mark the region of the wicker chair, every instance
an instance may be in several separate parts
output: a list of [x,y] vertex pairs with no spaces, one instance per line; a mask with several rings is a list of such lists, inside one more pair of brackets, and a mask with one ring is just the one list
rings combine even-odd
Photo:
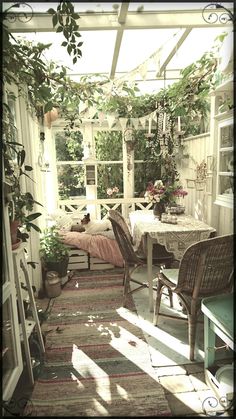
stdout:
[[[146,257],[134,251],[132,237],[128,226],[124,218],[118,211],[114,210],[109,210],[109,214],[108,218],[111,222],[114,234],[120,250],[124,260],[124,278],[123,282],[124,288],[124,295],[123,306],[126,307],[127,295],[139,290],[150,287],[147,282],[142,282],[132,277],[134,270],[140,266],[145,266],[147,262]],[[170,263],[173,259],[173,255],[169,253],[166,256],[166,254],[162,257],[155,256],[153,259],[154,264],[163,264],[162,269],[165,263]],[[170,306],[173,307],[172,293],[169,289],[168,291],[170,302]],[[139,285],[134,289],[130,290],[130,282],[133,282]],[[153,289],[157,289],[154,286]]]
[[203,240],[188,247],[181,259],[179,269],[165,269],[158,275],[157,282],[157,295],[154,313],[154,324],[157,325],[159,315],[173,318],[177,317],[163,314],[160,313],[160,309],[161,297],[164,286],[177,294],[186,311],[187,318],[180,318],[188,322],[188,332],[190,351],[190,360],[194,361],[194,352],[196,335],[197,319],[200,312],[202,298],[219,294],[223,294],[232,292],[233,284],[233,235],[226,235]]

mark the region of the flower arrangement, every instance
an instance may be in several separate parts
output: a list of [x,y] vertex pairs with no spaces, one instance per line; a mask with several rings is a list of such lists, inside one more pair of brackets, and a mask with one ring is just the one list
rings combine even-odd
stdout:
[[152,183],[154,182],[149,182],[144,196],[148,201],[149,202],[158,203],[156,202],[161,202],[167,204],[171,203],[175,203],[176,198],[185,196],[188,194],[179,183],[175,182],[171,184],[167,183],[164,185],[162,181],[163,180],[156,180],[154,184]]
[[109,197],[112,197],[114,195],[115,197],[116,193],[120,192],[119,191],[119,188],[116,186],[112,188],[107,188],[107,191],[106,192]]

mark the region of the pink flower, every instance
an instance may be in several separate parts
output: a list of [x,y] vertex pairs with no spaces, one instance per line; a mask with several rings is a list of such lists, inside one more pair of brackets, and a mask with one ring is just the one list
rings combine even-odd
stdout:
[[119,192],[119,188],[116,186],[112,188],[107,188],[107,192],[106,190],[108,196],[112,196],[112,195],[117,193]]
[[156,180],[154,184],[152,183],[154,182],[148,182],[148,183],[144,197],[150,202],[159,202],[161,201],[167,203],[171,202],[175,202],[175,198],[178,197],[183,197],[189,193],[183,189],[182,185],[177,184],[175,181],[172,185],[172,183],[163,184],[162,180]]
[[106,192],[107,192],[107,195],[111,196],[113,193],[113,189],[112,188],[108,188]]

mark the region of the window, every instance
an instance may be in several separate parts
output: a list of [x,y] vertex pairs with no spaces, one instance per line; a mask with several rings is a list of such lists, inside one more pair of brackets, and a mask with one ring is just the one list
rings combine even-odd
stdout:
[[83,139],[82,135],[80,131],[71,132],[69,137],[63,132],[58,132],[55,139],[56,149],[57,173],[58,187],[59,195],[60,199],[67,199],[75,197],[86,197],[85,184],[85,172],[84,165],[82,159],[84,155],[83,152]]
[[217,190],[216,203],[225,206],[231,207],[233,204],[233,169],[234,165],[233,158],[233,120],[231,117],[219,122],[218,129],[218,138],[217,171]]

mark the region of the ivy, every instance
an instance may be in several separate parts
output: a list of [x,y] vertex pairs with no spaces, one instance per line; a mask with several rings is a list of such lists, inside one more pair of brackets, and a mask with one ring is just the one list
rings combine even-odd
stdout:
[[80,18],[79,14],[75,13],[73,3],[62,0],[59,4],[56,10],[51,8],[47,11],[52,17],[52,22],[53,26],[56,30],[57,33],[62,33],[66,40],[61,43],[61,46],[65,47],[69,55],[74,55],[73,60],[74,65],[81,56],[82,56],[82,52],[80,48],[83,44],[83,42],[78,42],[78,38],[82,35],[78,32],[79,26],[76,21]]

